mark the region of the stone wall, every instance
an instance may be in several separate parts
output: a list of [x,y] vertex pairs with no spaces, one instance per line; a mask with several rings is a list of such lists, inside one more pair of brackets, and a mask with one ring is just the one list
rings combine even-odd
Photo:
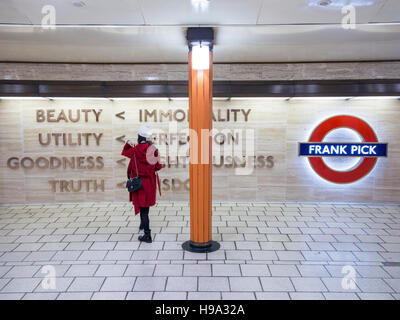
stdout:
[[[186,64],[75,64],[27,63],[14,63],[0,62],[0,80],[62,80],[67,81],[71,80],[82,81],[136,81],[167,80],[187,80],[188,73]],[[371,79],[400,79],[400,61],[388,61],[386,62],[362,62],[318,63],[300,63],[286,64],[282,63],[268,64],[214,64],[214,80],[270,80],[274,81],[285,80],[348,80]]]

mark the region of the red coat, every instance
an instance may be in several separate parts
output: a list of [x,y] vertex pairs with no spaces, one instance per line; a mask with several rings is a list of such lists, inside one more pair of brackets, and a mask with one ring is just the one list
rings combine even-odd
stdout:
[[157,184],[160,191],[160,185],[158,175],[156,177],[156,171],[160,170],[163,166],[160,162],[158,152],[155,147],[147,143],[138,144],[133,147],[126,143],[121,154],[131,159],[128,166],[127,173],[127,179],[137,176],[135,165],[134,156],[135,154],[137,166],[142,183],[142,188],[134,192],[130,192],[129,201],[132,201],[135,209],[135,215],[139,213],[139,207],[149,207],[155,205],[156,201],[156,192]]

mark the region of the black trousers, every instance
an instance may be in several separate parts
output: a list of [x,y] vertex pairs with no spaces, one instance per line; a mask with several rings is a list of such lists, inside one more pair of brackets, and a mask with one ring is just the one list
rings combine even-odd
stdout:
[[149,222],[149,207],[140,207],[140,213],[141,223],[143,227],[145,232],[149,232],[150,231]]

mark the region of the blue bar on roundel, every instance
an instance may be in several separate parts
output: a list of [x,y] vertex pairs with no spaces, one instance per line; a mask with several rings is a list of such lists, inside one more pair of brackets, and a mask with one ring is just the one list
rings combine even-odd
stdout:
[[299,156],[318,157],[327,157],[331,156],[338,157],[387,157],[387,143],[334,143],[312,142],[306,143],[299,143]]

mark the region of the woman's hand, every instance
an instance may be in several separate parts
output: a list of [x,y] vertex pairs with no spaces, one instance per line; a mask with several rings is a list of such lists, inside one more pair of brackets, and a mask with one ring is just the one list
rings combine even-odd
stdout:
[[134,143],[132,141],[128,140],[125,142],[130,145],[132,147],[134,147]]

